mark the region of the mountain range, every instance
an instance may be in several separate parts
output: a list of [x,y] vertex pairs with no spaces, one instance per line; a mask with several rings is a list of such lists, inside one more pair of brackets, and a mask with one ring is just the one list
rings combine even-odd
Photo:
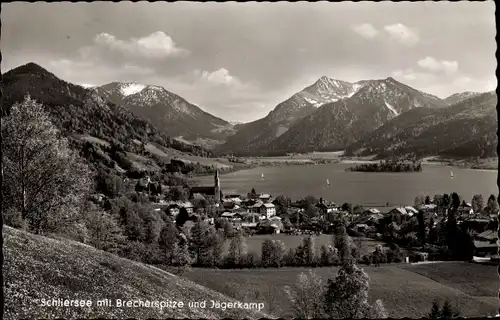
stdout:
[[417,108],[409,111],[391,120],[376,130],[358,140],[346,149],[346,154],[359,156],[376,155],[381,158],[412,154],[419,158],[427,156],[438,155],[455,158],[480,157],[496,157],[497,137],[496,133],[498,125],[496,105],[497,105],[497,96],[494,91],[480,94],[465,94],[462,100],[454,98],[455,103],[448,107],[436,110],[431,108]]
[[428,108],[437,110],[448,107],[450,102],[457,102],[470,96],[466,94],[453,96],[448,101],[412,88],[391,78],[375,80],[365,80],[353,83],[321,77],[318,81],[279,104],[265,117],[256,121],[238,126],[236,134],[228,138],[226,143],[215,147],[216,152],[231,153],[239,155],[272,154],[276,155],[291,152],[302,152],[328,150],[341,150],[382,126],[390,120],[416,108]]
[[140,117],[126,108],[107,99],[94,89],[86,89],[81,86],[72,84],[60,79],[52,73],[34,63],[29,63],[8,71],[2,75],[3,98],[2,105],[2,116],[8,115],[11,107],[16,103],[22,102],[27,95],[43,105],[50,116],[53,123],[69,141],[71,146],[81,152],[96,169],[133,172],[144,169],[152,169],[159,170],[167,164],[173,158],[205,157],[210,156],[210,152],[202,147],[175,140],[146,119]]
[[[358,81],[354,83],[323,77],[279,104],[264,118],[248,123],[231,123],[210,114],[183,98],[160,86],[146,85],[135,82],[115,82],[87,88],[65,82],[36,64],[30,63],[4,73],[4,103],[8,108],[12,103],[21,101],[26,93],[48,106],[59,127],[74,132],[85,132],[96,137],[104,137],[122,142],[131,140],[140,141],[153,139],[160,145],[171,147],[174,142],[178,148],[199,154],[208,154],[206,149],[209,145],[217,155],[230,154],[244,156],[267,155],[281,155],[298,152],[346,150],[346,154],[373,155],[384,156],[408,153],[424,154],[445,153],[466,156],[486,156],[492,154],[491,149],[496,142],[494,108],[497,96],[493,93],[466,92],[454,94],[444,99],[415,89],[391,78]],[[424,148],[426,137],[436,140],[433,147]],[[467,144],[473,144],[477,150],[469,152],[463,151]]]
[[212,115],[204,111],[200,108],[190,103],[181,97],[169,91],[162,87],[153,85],[146,85],[135,82],[114,82],[98,87],[90,88],[104,98],[127,109],[136,115],[146,119],[169,135],[175,137],[179,136],[187,140],[195,140],[200,137],[218,140],[225,140],[227,134],[232,134],[232,125],[228,122]]

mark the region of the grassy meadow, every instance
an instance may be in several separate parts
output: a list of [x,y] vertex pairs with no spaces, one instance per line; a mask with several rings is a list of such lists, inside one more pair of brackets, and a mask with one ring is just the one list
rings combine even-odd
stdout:
[[[382,299],[390,318],[400,318],[406,317],[413,318],[427,317],[434,299],[449,299],[453,306],[459,309],[462,315],[468,317],[490,316],[495,315],[498,308],[499,302],[496,296],[500,284],[496,271],[496,266],[490,266],[463,262],[446,262],[433,264],[391,264],[378,267],[370,266],[362,266],[370,278],[370,300]],[[262,301],[266,304],[264,311],[279,317],[293,317],[293,312],[290,303],[283,290],[284,285],[294,284],[299,273],[307,271],[307,268],[258,269],[224,270],[204,269],[194,268],[183,276],[193,281],[212,289],[244,301]],[[314,271],[324,279],[335,277],[337,271],[337,267],[314,268]]]

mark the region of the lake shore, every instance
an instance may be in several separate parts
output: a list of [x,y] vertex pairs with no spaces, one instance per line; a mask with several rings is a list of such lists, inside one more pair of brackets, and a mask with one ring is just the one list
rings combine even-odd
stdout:
[[[316,152],[314,153],[297,155],[290,157],[263,157],[241,158],[236,162],[224,161],[224,166],[219,166],[219,174],[225,174],[261,167],[287,166],[306,165],[308,166],[333,163],[357,165],[358,164],[367,164],[378,163],[382,160],[374,160],[373,157],[344,157],[337,152]],[[498,171],[498,158],[490,158],[475,160],[461,159],[463,160],[441,158],[437,156],[422,158],[422,164],[429,165],[449,166],[462,169],[483,170],[489,170]],[[212,173],[196,174],[195,177],[208,176],[214,175]],[[213,159],[219,162],[223,162],[219,159]]]
[[422,163],[426,164],[441,165],[459,168],[463,169],[486,170],[498,170],[499,165],[498,164],[498,158],[489,158],[476,160],[460,159],[449,159],[437,157],[428,157],[423,159]]

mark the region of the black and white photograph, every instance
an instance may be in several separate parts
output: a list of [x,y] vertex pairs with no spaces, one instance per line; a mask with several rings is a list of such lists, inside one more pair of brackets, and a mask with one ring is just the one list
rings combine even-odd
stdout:
[[380,319],[414,318],[443,319],[500,317],[499,165],[495,1],[230,2],[110,2],[90,2],[7,2],[1,4],[1,183],[3,319],[263,319]]

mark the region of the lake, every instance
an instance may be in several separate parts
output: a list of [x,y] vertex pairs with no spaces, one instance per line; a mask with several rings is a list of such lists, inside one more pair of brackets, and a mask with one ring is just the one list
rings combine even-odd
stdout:
[[[490,194],[498,195],[498,189],[496,185],[497,171],[487,170],[460,169],[441,165],[429,164],[423,164],[423,172],[397,173],[381,173],[345,172],[346,168],[353,164],[341,164],[307,165],[297,165],[266,167],[261,167],[229,173],[220,176],[221,187],[224,194],[233,193],[246,195],[253,187],[259,193],[268,193],[274,196],[283,195],[288,196],[295,200],[311,195],[341,204],[346,202],[375,207],[385,206],[388,201],[390,206],[405,204],[412,206],[417,195],[430,195],[456,192],[470,202],[474,194],[482,194],[486,201]],[[205,176],[195,179],[201,185],[213,185],[213,177]],[[330,180],[330,185],[326,186],[326,179]],[[451,179],[450,171],[455,174]],[[260,175],[264,173],[264,180]]]

